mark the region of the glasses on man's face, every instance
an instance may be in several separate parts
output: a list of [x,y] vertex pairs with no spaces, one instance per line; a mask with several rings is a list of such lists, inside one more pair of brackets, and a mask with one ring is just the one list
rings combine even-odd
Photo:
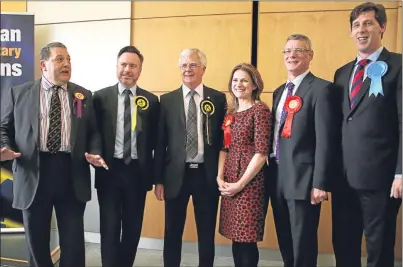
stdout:
[[188,63],[184,63],[180,65],[180,69],[183,70],[185,70],[189,68],[189,69],[193,70],[200,66],[202,64],[198,63],[192,63],[186,64]]
[[284,55],[288,55],[292,53],[293,52],[298,55],[300,55],[307,51],[310,51],[310,49],[296,48],[292,49],[287,49],[282,51],[282,52]]

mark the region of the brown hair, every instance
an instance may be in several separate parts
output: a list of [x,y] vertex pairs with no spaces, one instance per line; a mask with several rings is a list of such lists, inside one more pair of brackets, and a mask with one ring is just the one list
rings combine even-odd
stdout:
[[231,99],[228,104],[228,107],[227,114],[234,114],[236,111],[238,107],[238,100],[235,96],[232,91],[232,81],[234,73],[238,70],[242,70],[246,72],[250,76],[252,80],[254,85],[258,88],[252,91],[252,100],[257,101],[255,100],[260,100],[260,96],[263,90],[264,86],[264,84],[260,74],[256,68],[252,65],[247,63],[242,63],[237,65],[233,68],[233,69],[231,73],[228,85],[228,89],[231,95]]
[[370,11],[374,11],[375,13],[375,17],[380,26],[383,27],[387,22],[387,17],[386,13],[385,8],[382,4],[376,4],[371,2],[367,2],[357,6],[351,11],[350,16],[350,29],[352,29],[352,25],[355,20],[359,17],[361,13]]

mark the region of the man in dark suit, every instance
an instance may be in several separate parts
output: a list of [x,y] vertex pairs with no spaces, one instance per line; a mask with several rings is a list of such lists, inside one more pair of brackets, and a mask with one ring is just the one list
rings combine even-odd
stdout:
[[156,154],[155,194],[158,200],[165,200],[164,267],[179,267],[181,260],[182,237],[185,223],[187,207],[190,195],[193,201],[197,230],[199,250],[199,267],[212,267],[214,262],[214,239],[219,195],[218,186],[216,180],[218,169],[218,156],[223,144],[223,133],[221,128],[225,114],[226,104],[225,94],[203,85],[202,78],[206,68],[206,57],[199,49],[186,49],[180,54],[179,65],[182,75],[183,85],[178,89],[161,96],[161,107]]
[[284,60],[288,75],[288,81],[275,90],[273,97],[273,114],[272,151],[270,156],[267,181],[270,195],[278,240],[285,267],[316,267],[318,250],[317,235],[320,214],[321,202],[326,199],[332,172],[332,144],[337,136],[334,129],[333,110],[334,105],[331,96],[330,83],[313,75],[309,70],[309,64],[313,57],[313,53],[310,40],[306,35],[296,34],[288,37],[284,50]]
[[96,124],[91,92],[73,83],[69,82],[71,74],[70,56],[65,45],[61,43],[51,43],[41,49],[40,53],[41,79],[13,87],[8,91],[7,100],[3,102],[0,127],[1,141],[1,161],[13,159],[14,191],[13,207],[22,210],[26,237],[31,255],[30,266],[37,267],[53,267],[49,243],[52,212],[55,207],[59,233],[61,254],[60,266],[67,267],[85,267],[85,258],[83,216],[86,203],[91,197],[90,163],[96,166],[108,168],[101,157],[101,143]]
[[333,223],[333,243],[336,259],[336,265],[342,267],[352,267],[361,266],[361,244],[363,229],[366,237],[367,261],[367,267],[394,267],[394,250],[396,219],[401,202],[402,188],[402,145],[401,141],[402,131],[402,55],[390,52],[382,45],[382,37],[386,29],[386,14],[384,6],[371,3],[364,3],[354,8],[350,15],[351,36],[357,47],[357,58],[340,68],[336,71],[334,81],[336,88],[340,92],[342,115],[342,156],[344,168],[343,174],[338,180],[332,195]]
[[129,267],[133,266],[140,237],[142,226],[145,202],[147,191],[152,189],[153,151],[155,147],[159,112],[159,102],[157,96],[141,88],[136,84],[142,69],[144,57],[135,46],[126,46],[119,51],[117,59],[117,77],[119,82],[115,85],[94,92],[93,102],[99,128],[101,132],[102,145],[103,149],[102,154],[109,166],[109,171],[102,168],[96,168],[95,181],[100,209],[101,254],[103,267]]

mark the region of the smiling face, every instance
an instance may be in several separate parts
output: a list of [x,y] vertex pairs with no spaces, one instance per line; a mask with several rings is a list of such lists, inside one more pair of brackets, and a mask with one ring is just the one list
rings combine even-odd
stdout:
[[303,73],[309,69],[309,64],[313,57],[313,51],[309,48],[304,40],[288,40],[283,51],[284,55],[284,62],[287,70],[290,77],[295,77]]
[[386,24],[382,25],[379,24],[375,17],[375,11],[369,11],[363,12],[352,22],[351,29],[351,36],[355,43],[358,51],[358,53],[361,57],[365,58],[377,50],[382,44],[382,35],[386,30]]
[[205,72],[205,67],[201,64],[200,59],[196,53],[193,53],[181,59],[179,66],[182,73],[182,80],[184,85],[191,89],[195,89],[196,87],[202,83],[202,78]]
[[117,77],[121,84],[126,88],[132,88],[136,83],[141,73],[142,67],[141,59],[140,58],[136,53],[126,52],[121,55],[120,56],[117,61]]
[[257,87],[254,83],[251,76],[245,71],[240,69],[234,72],[232,79],[232,88],[231,86],[232,92],[236,98],[246,100],[252,100],[252,93]]
[[65,84],[70,80],[71,76],[71,61],[70,56],[66,48],[58,47],[54,47],[50,49],[50,54],[48,60],[40,60],[40,65],[44,76],[47,80],[56,85],[61,85]]

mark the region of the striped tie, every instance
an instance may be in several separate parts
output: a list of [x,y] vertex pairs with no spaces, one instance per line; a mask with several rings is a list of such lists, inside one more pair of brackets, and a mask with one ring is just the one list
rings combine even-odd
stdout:
[[47,147],[50,153],[55,153],[59,151],[61,147],[61,126],[62,122],[61,117],[61,102],[59,97],[58,90],[62,87],[54,86],[52,95],[49,116],[49,127],[47,139]]
[[363,58],[359,63],[355,73],[354,76],[350,92],[350,105],[351,109],[353,109],[357,101],[357,97],[360,90],[362,86],[363,82],[363,78],[365,70],[365,66],[371,61]]
[[190,91],[189,93],[190,97],[188,110],[187,119],[187,137],[186,150],[189,157],[193,159],[197,156],[198,152],[198,144],[197,123],[197,113],[196,104],[194,99],[195,91]]
[[131,133],[132,135],[131,128],[131,109],[130,96],[131,92],[128,88],[124,90],[125,95],[124,104],[124,135],[123,156],[123,161],[127,164],[129,164],[131,160]]
[[[278,127],[277,137],[275,141],[276,152],[275,154],[276,160],[279,160],[279,145],[280,131],[281,127],[285,121],[286,115],[287,114],[285,105],[284,105],[281,113],[280,120]],[[291,82],[290,82],[286,85],[287,89],[287,92],[286,99],[292,95],[295,85]]]

